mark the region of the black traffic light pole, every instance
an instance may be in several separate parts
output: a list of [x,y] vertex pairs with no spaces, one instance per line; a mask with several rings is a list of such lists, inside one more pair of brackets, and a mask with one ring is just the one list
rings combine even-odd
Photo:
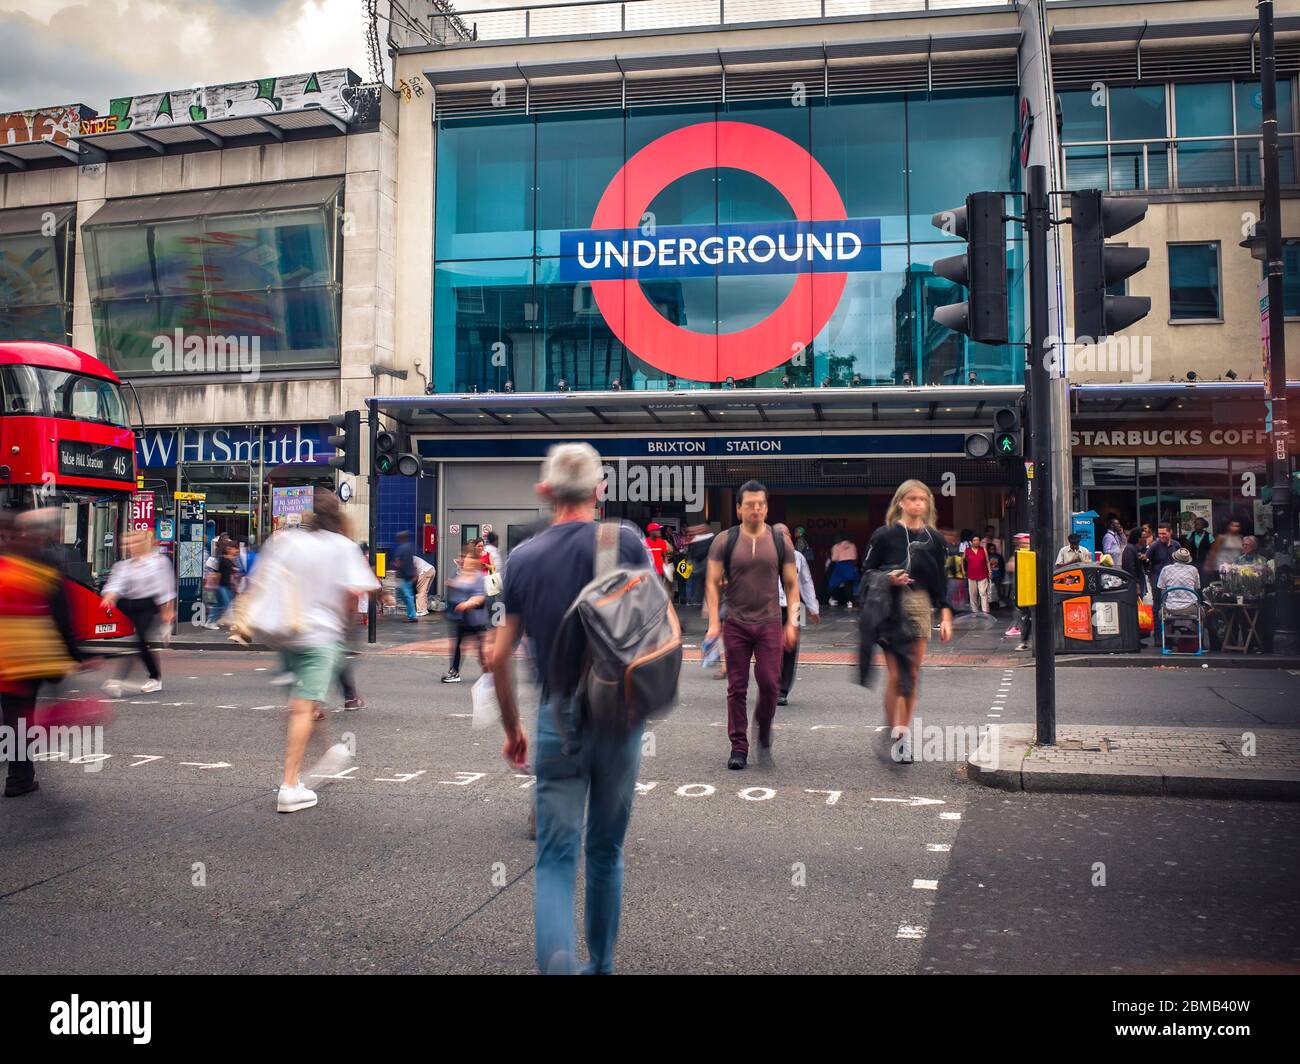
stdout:
[[[367,398],[369,436],[368,515],[368,531],[369,559],[372,569],[375,565],[376,553],[379,478],[375,464],[378,429],[377,398]],[[377,643],[377,622],[379,597],[383,590],[369,595],[368,612],[368,644]]]
[[1277,117],[1276,72],[1272,0],[1258,0],[1260,40],[1264,203],[1269,337],[1267,357],[1268,396],[1272,412],[1272,435],[1270,441],[1270,463],[1276,579],[1274,650],[1279,653],[1294,652],[1295,631],[1292,547],[1292,520],[1288,442],[1287,377],[1285,346],[1284,276]]
[[1048,234],[1051,223],[1051,206],[1045,166],[1029,166],[1026,218],[1029,257],[1030,323],[1029,364],[1027,382],[1029,388],[1033,474],[1029,481],[1032,522],[1032,547],[1036,553],[1036,604],[1033,609],[1036,703],[1036,742],[1040,745],[1056,744],[1055,666],[1052,598],[1053,546],[1052,540],[1051,413],[1047,339],[1051,330],[1048,300]]

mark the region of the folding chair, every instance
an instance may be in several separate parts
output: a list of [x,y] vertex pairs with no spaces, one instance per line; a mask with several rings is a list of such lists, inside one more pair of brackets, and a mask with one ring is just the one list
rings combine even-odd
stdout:
[[[1204,615],[1199,589],[1185,586],[1171,586],[1163,589],[1161,605],[1161,652],[1165,655],[1199,656],[1205,653],[1203,645]],[[1194,606],[1173,607],[1168,606],[1170,594],[1176,591],[1185,591],[1197,597]]]

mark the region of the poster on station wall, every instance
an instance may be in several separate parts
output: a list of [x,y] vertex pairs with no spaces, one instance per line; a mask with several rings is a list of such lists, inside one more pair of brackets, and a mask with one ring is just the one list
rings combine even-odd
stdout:
[[272,487],[272,521],[273,531],[300,525],[304,513],[310,513],[313,509],[314,487]]
[[131,499],[130,529],[140,531],[152,531],[154,527],[155,515],[155,495],[153,491],[141,491],[134,494]]

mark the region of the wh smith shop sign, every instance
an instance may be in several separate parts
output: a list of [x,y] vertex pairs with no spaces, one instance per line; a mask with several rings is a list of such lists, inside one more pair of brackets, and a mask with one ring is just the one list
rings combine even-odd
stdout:
[[335,432],[327,423],[283,426],[224,426],[148,429],[137,439],[137,461],[140,469],[161,469],[189,463],[250,463],[272,467],[284,465],[326,465],[336,450],[325,440]]

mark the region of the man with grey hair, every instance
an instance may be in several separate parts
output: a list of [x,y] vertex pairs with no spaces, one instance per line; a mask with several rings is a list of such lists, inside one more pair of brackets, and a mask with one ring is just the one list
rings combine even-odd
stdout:
[[[548,676],[555,636],[568,609],[594,576],[597,531],[594,519],[603,468],[597,451],[585,443],[563,443],[550,448],[537,491],[554,506],[554,523],[511,551],[504,578],[505,623],[494,645],[492,669],[505,735],[503,754],[512,767],[523,770],[528,760],[528,742],[521,724],[512,671],[513,652],[523,635],[529,638],[541,692],[534,754],[536,821],[535,922],[537,966],[541,973],[569,974],[578,971],[573,907],[578,858],[586,814],[585,924],[589,960],[583,972],[611,974],[621,909],[623,878],[623,847],[639,767],[642,728],[639,724],[622,737],[597,736],[583,729],[578,698],[562,701],[551,694]],[[638,530],[628,524],[619,528],[619,566],[648,569],[651,562]],[[570,738],[561,738],[557,715],[570,723]]]

